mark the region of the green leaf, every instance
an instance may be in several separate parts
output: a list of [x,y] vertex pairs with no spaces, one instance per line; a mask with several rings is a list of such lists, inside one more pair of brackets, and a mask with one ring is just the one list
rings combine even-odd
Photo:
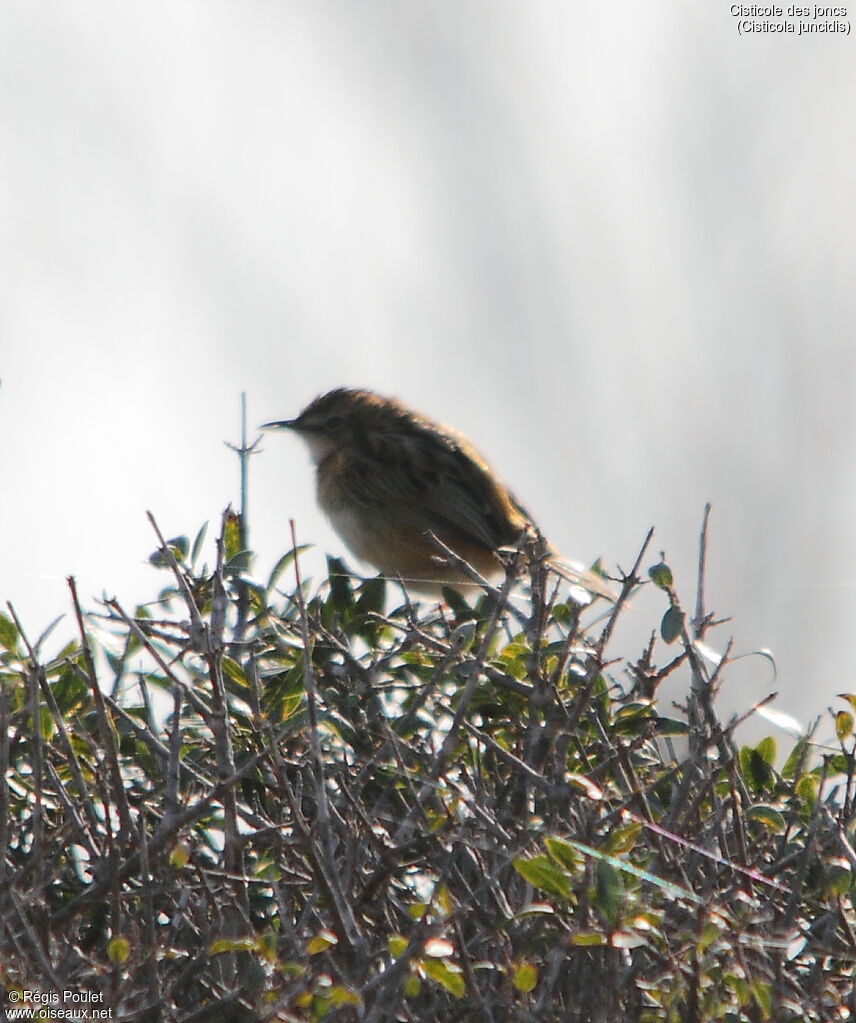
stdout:
[[662,559],[659,563],[649,568],[648,573],[651,579],[658,588],[668,591],[673,587],[673,575],[671,569]]
[[599,911],[610,928],[614,928],[618,920],[624,896],[624,886],[620,873],[608,862],[604,860],[597,860],[595,867],[595,896],[594,905]]
[[678,719],[674,719],[658,716],[654,718],[656,726],[655,730],[657,735],[666,736],[684,735],[690,731],[687,722]]
[[556,910],[550,905],[542,903],[531,903],[523,909],[512,918],[516,920],[521,920],[529,917],[548,916],[556,916]]
[[360,583],[358,590],[358,598],[348,622],[346,632],[360,636],[373,646],[377,646],[379,634],[382,628],[382,623],[378,621],[376,616],[381,614],[384,610],[386,601],[386,580],[379,576]]
[[189,550],[189,542],[188,537],[184,535],[180,535],[167,540],[167,546],[172,552],[177,562],[181,563],[186,560]]
[[660,630],[662,638],[667,644],[673,643],[681,634],[684,622],[684,613],[673,605],[668,608],[663,617],[661,623]]
[[577,789],[582,792],[590,799],[594,801],[599,801],[605,798],[605,790],[585,776],[575,772],[566,774],[565,779],[569,786]]
[[[571,618],[571,612],[567,603],[556,603],[553,608],[553,615],[557,623],[564,626],[567,626]],[[575,607],[577,605],[571,605]]]
[[761,1020],[767,1020],[771,1018],[772,1008],[772,988],[770,984],[757,979],[754,979],[751,983],[753,997],[761,1012]]
[[243,550],[239,549],[224,563],[223,572],[225,576],[233,578],[248,572],[251,566],[254,554],[251,550]]
[[224,673],[230,680],[244,688],[248,688],[249,684],[244,671],[238,662],[227,656],[223,656],[222,661],[222,665]]
[[770,831],[779,834],[785,832],[786,824],[784,816],[777,808],[764,804],[756,804],[747,808],[745,813],[746,819],[755,820],[762,824]]
[[452,632],[450,636],[450,645],[456,650],[463,652],[469,651],[473,644],[476,635],[477,625],[475,621],[470,620],[458,625]]
[[230,510],[225,513],[223,528],[223,559],[225,563],[229,562],[243,549],[242,532],[240,514]]
[[708,922],[702,929],[697,941],[696,948],[698,953],[702,954],[714,941],[718,939],[721,933],[721,928],[712,922]]
[[766,788],[773,779],[773,772],[766,760],[757,749],[749,747],[742,747],[738,754],[738,761],[742,776],[752,791],[760,791]]
[[418,997],[421,990],[421,982],[418,976],[414,973],[410,973],[406,978],[403,985],[403,991],[405,998],[412,999]]
[[759,755],[768,766],[772,766],[775,762],[777,750],[775,739],[770,736],[764,738],[757,744],[756,749]]
[[169,865],[175,869],[181,869],[186,866],[190,859],[190,848],[184,843],[179,843],[170,850],[169,857]]
[[335,934],[328,930],[323,930],[309,940],[306,945],[305,950],[308,955],[315,955],[325,951],[339,942]]
[[331,1003],[335,1007],[346,1005],[362,1005],[362,1000],[359,994],[341,985],[334,985],[330,990],[329,995]]
[[581,854],[572,846],[564,840],[554,837],[545,837],[544,844],[552,860],[567,872],[575,873],[585,861]]
[[535,989],[538,979],[538,972],[536,967],[530,962],[521,962],[514,967],[512,975],[512,983],[515,989],[522,993],[528,993]]
[[642,822],[633,822],[624,826],[612,829],[600,848],[601,852],[612,855],[620,855],[628,853],[635,847],[636,840],[643,829]]
[[844,711],[838,711],[835,716],[835,729],[838,740],[842,742],[852,734],[854,729],[854,719],[852,714]]
[[359,588],[359,596],[354,610],[360,614],[374,613],[379,614],[383,612],[385,606],[386,592],[386,580],[381,576],[377,576],[362,583]]
[[287,696],[282,699],[281,704],[275,720],[281,723],[284,723],[294,717],[304,706],[304,695],[301,693]]
[[638,735],[647,731],[653,718],[653,713],[650,703],[646,701],[631,703],[619,709],[615,715],[615,723],[616,733],[625,736]]
[[351,608],[354,603],[351,581],[351,575],[342,561],[329,555],[327,561],[330,590],[330,601],[335,609],[341,612]]
[[854,873],[852,869],[839,863],[828,863],[824,871],[824,889],[829,895],[842,896],[846,895],[852,890],[854,881]]
[[209,951],[211,955],[227,954],[237,952],[251,952],[256,950],[256,940],[252,938],[247,937],[243,938],[223,938],[212,941],[209,947]]
[[196,534],[191,550],[191,563],[194,564],[198,561],[207,532],[208,526],[208,522],[205,522]]
[[52,715],[48,706],[40,705],[39,709],[40,729],[42,737],[46,742],[50,741],[54,732],[54,724]]
[[108,959],[112,962],[118,964],[125,963],[129,957],[130,953],[130,942],[124,937],[118,936],[109,941],[107,948]]
[[457,998],[462,998],[466,991],[464,980],[458,968],[454,967],[443,960],[426,958],[419,960],[420,967],[429,978],[443,987]]
[[798,767],[805,764],[806,760],[806,752],[808,745],[807,740],[801,738],[796,744],[786,760],[781,772],[783,778],[791,780],[795,777]]
[[478,617],[458,590],[449,586],[442,586],[441,593],[444,601],[453,611],[456,619],[459,621],[476,619]]
[[312,545],[304,544],[291,549],[279,558],[269,576],[266,588],[268,592],[272,591],[275,587],[285,569],[300,555],[307,550],[311,549]]
[[187,536],[177,536],[166,541],[166,550],[160,548],[153,552],[149,557],[149,563],[156,567],[163,568],[167,568],[172,567],[167,552],[171,552],[176,561],[180,564],[185,561],[189,550],[189,542]]
[[79,712],[90,704],[90,691],[84,679],[69,667],[63,671],[52,685],[51,690],[60,712],[64,718],[73,712]]
[[564,872],[556,867],[546,855],[539,854],[529,858],[519,857],[513,860],[513,866],[521,876],[531,884],[552,895],[557,896],[569,902],[572,895],[570,880]]
[[798,781],[795,788],[797,794],[807,805],[808,809],[812,809],[816,805],[819,788],[819,780],[813,775],[809,774],[805,774]]
[[444,918],[450,916],[454,910],[454,901],[447,885],[442,883],[435,890],[433,897],[435,908],[439,909]]

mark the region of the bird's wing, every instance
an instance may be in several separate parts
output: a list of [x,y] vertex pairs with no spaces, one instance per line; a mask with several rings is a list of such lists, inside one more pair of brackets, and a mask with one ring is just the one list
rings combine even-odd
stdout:
[[515,541],[526,524],[503,486],[495,480],[483,460],[465,441],[442,434],[427,425],[396,432],[387,432],[366,438],[371,448],[353,458],[348,468],[349,482],[352,495],[365,506],[382,505],[402,521],[431,523],[429,527],[442,541],[451,544],[462,541],[492,550]]
[[[533,520],[526,510],[494,476],[481,457],[464,438],[420,425],[410,429],[373,435],[365,439],[370,446],[352,456],[347,467],[348,487],[351,497],[367,509],[380,510],[398,522],[422,531],[429,529],[442,541],[454,549],[457,543],[471,544],[492,552],[517,541],[524,529],[533,527]],[[615,601],[616,594],[601,577],[550,549],[548,553],[548,564],[563,578],[590,593]]]

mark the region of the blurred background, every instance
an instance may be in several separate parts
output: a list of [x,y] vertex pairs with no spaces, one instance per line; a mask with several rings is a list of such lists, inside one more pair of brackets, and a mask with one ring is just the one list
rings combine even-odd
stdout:
[[[709,638],[722,649],[733,634],[737,653],[767,646],[777,656],[778,679],[761,657],[743,661],[727,674],[722,705],[738,711],[778,689],[777,707],[807,723],[856,685],[853,626],[856,615],[856,337],[853,168],[856,163],[856,61],[850,36],[739,35],[729,4],[468,0],[445,5],[381,0],[182,0],[174,5],[12,0],[0,9],[0,422],[5,452],[0,510],[0,597],[13,603],[32,639],[68,605],[65,575],[74,574],[87,601],[105,591],[131,604],[153,597],[164,581],[145,562],[156,543],[144,514],[150,508],[167,536],[191,532],[238,498],[238,461],[222,442],[239,440],[239,395],[247,393],[250,426],[294,415],[316,394],[337,385],[363,386],[396,396],[467,433],[536,516],[556,545],[579,560],[630,567],[649,525],[658,530],[645,569],[665,550],[687,607],[693,606],[697,537],[705,501],[712,501],[708,606],[733,620]],[[261,578],[289,545],[288,518],[296,519],[299,540],[319,545],[310,572],[343,547],[315,508],[309,458],[295,437],[272,435],[250,467],[250,538]],[[660,593],[638,599],[622,653],[636,654],[666,603]]]

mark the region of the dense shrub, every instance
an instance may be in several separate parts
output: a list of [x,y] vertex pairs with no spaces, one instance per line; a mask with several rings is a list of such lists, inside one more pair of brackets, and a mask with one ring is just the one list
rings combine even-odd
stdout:
[[[14,615],[0,617],[0,977],[9,998],[35,992],[53,1019],[72,991],[82,1017],[145,1020],[481,1020],[584,1021],[833,1020],[856,1012],[853,989],[856,925],[852,903],[854,747],[849,711],[836,719],[841,748],[819,758],[807,738],[797,742],[779,771],[773,740],[740,750],[715,713],[713,696],[728,659],[710,668],[700,642],[713,623],[700,598],[692,621],[684,614],[665,564],[652,570],[666,613],[642,656],[627,659],[609,648],[614,626],[645,562],[644,547],[616,605],[583,608],[561,596],[549,571],[510,555],[508,580],[500,590],[411,606],[397,584],[355,579],[334,559],[322,584],[299,583],[297,550],[286,554],[265,586],[249,578],[239,519],[225,515],[212,569],[201,564],[205,539],[161,541],[153,562],[170,581],[157,600],[130,610],[111,600],[85,614],[71,585],[80,637],[53,656],[28,639]],[[682,676],[687,699],[684,717],[657,708],[658,685],[672,672]]]

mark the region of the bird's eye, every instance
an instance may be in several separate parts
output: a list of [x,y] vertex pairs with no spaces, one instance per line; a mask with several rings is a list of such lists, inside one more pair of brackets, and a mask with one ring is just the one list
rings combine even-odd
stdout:
[[332,432],[338,431],[344,425],[345,421],[343,416],[333,414],[326,419],[325,426],[326,429]]

